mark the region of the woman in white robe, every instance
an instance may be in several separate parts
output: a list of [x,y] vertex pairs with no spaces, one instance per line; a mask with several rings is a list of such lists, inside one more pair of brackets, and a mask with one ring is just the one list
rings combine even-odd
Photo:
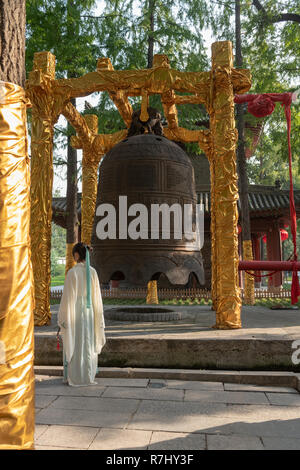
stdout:
[[77,243],[73,249],[73,255],[77,264],[68,271],[65,281],[64,288],[58,315],[58,323],[61,333],[63,341],[64,369],[64,382],[66,382],[71,386],[83,386],[96,384],[95,379],[97,371],[98,357],[106,341],[104,331],[105,325],[103,313],[103,306],[99,282],[97,273],[95,269],[89,265],[89,247],[81,243]]

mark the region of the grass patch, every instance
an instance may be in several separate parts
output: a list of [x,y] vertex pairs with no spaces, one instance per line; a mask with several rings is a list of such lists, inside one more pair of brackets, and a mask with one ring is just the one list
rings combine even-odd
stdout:
[[[290,298],[275,298],[267,299],[269,298],[264,298],[262,299],[257,299],[255,302],[255,306],[262,306],[267,308],[271,308],[273,306],[280,306],[278,305],[285,307],[292,307],[291,300]],[[295,304],[292,306],[296,306],[300,307],[300,300]]]
[[[167,299],[159,301],[159,305],[180,306],[194,306],[198,305],[203,306],[212,306],[212,300],[210,299],[206,300],[202,298],[203,299],[189,299]],[[108,298],[102,297],[103,304],[108,305],[146,305],[146,298]],[[271,299],[264,298],[260,299],[255,299],[255,306],[260,306],[264,307],[269,308],[280,305],[284,307],[291,307],[291,298],[282,298],[284,299],[276,298]],[[51,305],[58,304],[60,303],[60,300],[55,299],[51,299]],[[62,285],[64,282],[57,280],[57,284],[50,284],[53,285]],[[294,305],[300,307],[300,299],[299,302]]]
[[64,285],[65,279],[65,274],[57,276],[51,278],[51,287],[59,286]]
[[[159,301],[159,305],[173,305],[177,306],[184,305],[212,305],[211,299],[205,301],[205,299],[185,299],[187,300],[179,299],[172,299],[168,300],[163,300]],[[110,305],[116,304],[123,305],[146,305],[146,299],[140,298],[131,299],[117,298],[102,298],[103,304]]]
[[184,305],[188,306],[189,305],[212,305],[212,300],[210,299],[206,300],[202,298],[202,299],[195,298],[195,299],[188,298],[186,299],[175,299],[161,300],[159,303],[163,305],[178,305],[176,306]]
[[135,298],[137,299],[131,298],[133,299],[115,298],[108,298],[102,297],[103,304],[108,304],[114,305],[112,304],[125,305],[137,305],[146,304],[146,299],[140,298]]

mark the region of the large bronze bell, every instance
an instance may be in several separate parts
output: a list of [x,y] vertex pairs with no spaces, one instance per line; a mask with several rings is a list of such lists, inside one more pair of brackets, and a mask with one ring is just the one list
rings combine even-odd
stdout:
[[[184,238],[176,239],[171,219],[171,236],[167,239],[163,239],[162,232],[162,219],[160,219],[159,238],[151,239],[151,205],[165,203],[170,206],[175,203],[180,204],[181,208],[185,204],[193,204],[194,209],[196,205],[196,197],[193,167],[187,154],[175,143],[162,136],[148,133],[129,137],[113,147],[104,157],[99,168],[98,192],[92,238],[92,265],[96,268],[101,283],[107,283],[111,280],[120,280],[120,286],[129,287],[145,287],[149,280],[158,280],[163,272],[172,285],[186,285],[193,275],[197,282],[204,285],[204,272],[201,251],[196,243]],[[126,208],[120,208],[120,201],[119,196],[127,196],[127,209],[133,204],[140,203],[146,206],[149,218],[146,227],[141,227],[144,235],[148,232],[148,239],[143,238],[133,239],[121,233],[121,240],[119,231],[124,229],[124,224],[119,223],[119,218],[126,220]],[[97,227],[104,215],[97,215],[97,208],[103,204],[111,204],[116,210],[116,239],[99,239],[97,233]],[[128,224],[138,216],[127,215]],[[195,211],[193,211],[193,231],[195,228]]]

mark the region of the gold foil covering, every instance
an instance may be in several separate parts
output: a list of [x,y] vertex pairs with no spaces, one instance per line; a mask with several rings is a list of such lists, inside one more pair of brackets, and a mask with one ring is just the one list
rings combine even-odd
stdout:
[[148,94],[146,90],[142,90],[142,97],[141,108],[140,119],[143,123],[144,122],[148,121],[149,117],[148,110],[147,112],[149,105],[149,98]]
[[157,281],[155,280],[150,280],[147,285],[147,289],[146,304],[157,304],[159,303],[158,299],[157,288]]
[[81,239],[83,243],[90,245],[95,212],[97,195],[98,175],[98,163],[90,163],[83,162],[82,173],[82,191],[81,214]]
[[65,271],[65,275],[67,275],[67,273],[71,268],[75,266],[76,263],[73,256],[72,252],[74,245],[74,243],[66,243],[66,262]]
[[125,130],[118,131],[113,134],[100,134],[96,136],[93,145],[93,150],[94,152],[97,156],[98,160],[113,147],[118,143],[127,137],[127,129]]
[[210,175],[211,189],[210,193],[211,199],[211,221],[210,225],[211,243],[211,290],[212,306],[213,310],[217,311],[217,270],[216,247],[216,242],[215,238],[216,228],[215,218],[216,214],[214,189],[215,187],[215,170],[214,161],[212,157],[212,151],[207,153],[207,154],[210,165]]
[[[255,278],[246,272],[244,274],[244,296],[243,303],[249,305],[254,305],[255,303]],[[252,244],[252,240],[244,240],[243,243],[243,260],[247,260],[248,261],[253,260]],[[250,273],[254,271],[249,271]]]
[[26,92],[32,104],[31,155],[31,223],[30,227],[31,235],[32,259],[35,287],[35,308],[34,312],[35,324],[39,326],[50,324],[51,317],[50,310],[50,292],[51,270],[50,256],[51,246],[52,200],[53,172],[53,127],[58,115],[54,110],[58,106],[59,100],[55,103],[51,92],[51,82],[55,77],[55,57],[47,52],[34,54],[34,71],[30,73]]
[[122,90],[126,93],[126,96],[133,96],[140,95],[146,91],[150,94],[161,94],[173,89],[180,92],[188,92],[197,94],[199,102],[205,103],[207,99],[207,93],[209,90],[210,76],[210,72],[183,72],[162,66],[151,69],[135,70],[118,70],[98,69],[97,72],[91,72],[79,78],[62,79],[54,81],[53,88],[55,94],[63,94],[67,102],[73,97],[84,96],[97,91],[107,91],[110,93]]
[[237,133],[235,128],[234,109],[234,95],[231,77],[231,70],[233,63],[232,49],[229,40],[224,42],[214,43],[212,47],[212,73],[210,115],[210,126],[212,142],[212,157],[214,161],[214,227],[215,231],[214,246],[214,256],[217,298],[216,324],[214,327],[220,329],[233,329],[241,327],[240,311],[241,307],[240,291],[238,280],[238,242],[237,229],[238,213],[237,209],[238,189],[238,183],[236,167],[236,149]]
[[0,82],[0,260],[0,284],[1,288],[0,307],[0,449],[32,449],[34,444],[34,382],[33,359],[34,350],[33,319],[34,295],[29,231],[30,211],[30,171],[27,150],[26,103],[24,90],[20,87],[11,83]]

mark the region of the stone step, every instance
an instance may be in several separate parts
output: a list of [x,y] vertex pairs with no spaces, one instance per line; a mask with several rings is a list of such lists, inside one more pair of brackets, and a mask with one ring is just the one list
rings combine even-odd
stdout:
[[[217,382],[243,384],[278,386],[290,387],[300,391],[300,374],[292,372],[264,371],[204,370],[174,369],[144,368],[129,368],[107,367],[100,367],[96,377],[101,378],[139,378],[156,379],[173,380],[194,381]],[[59,376],[63,375],[63,366],[34,366],[35,375]]]

